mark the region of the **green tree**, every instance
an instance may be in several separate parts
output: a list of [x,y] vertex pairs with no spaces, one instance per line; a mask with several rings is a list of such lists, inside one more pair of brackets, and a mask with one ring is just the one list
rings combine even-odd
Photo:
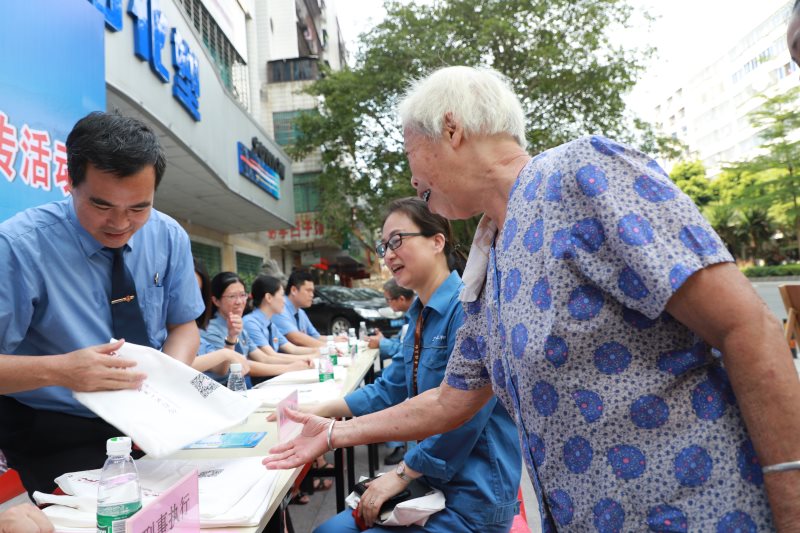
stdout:
[[780,211],[792,229],[800,252],[800,170],[800,141],[797,136],[800,125],[800,87],[796,87],[784,93],[770,98],[764,98],[763,104],[749,115],[749,119],[763,141],[761,145],[762,153],[750,160],[737,163],[731,166],[730,170],[735,173],[753,176],[756,180],[745,186],[744,194],[739,200],[739,205],[763,210]]
[[763,207],[756,206],[754,207],[747,207],[739,211],[737,229],[742,241],[746,243],[746,248],[750,259],[755,263],[755,260],[764,256],[763,252],[765,244],[768,242],[774,232],[774,226],[767,209]]
[[703,211],[705,216],[713,228],[721,238],[732,255],[739,257],[744,257],[746,250],[740,238],[740,233],[738,229],[737,212],[731,205],[719,202],[714,202],[706,206]]
[[706,170],[702,162],[698,160],[692,161],[681,161],[674,165],[670,173],[670,177],[681,190],[691,198],[700,209],[703,208],[716,198],[710,181],[706,176]]
[[[355,67],[335,72],[328,71],[307,90],[321,100],[320,114],[300,116],[297,125],[302,135],[290,153],[297,158],[321,147],[324,169],[320,176],[322,211],[328,227],[336,228],[340,236],[352,222],[348,205],[356,206],[356,220],[375,230],[388,199],[413,194],[395,108],[399,98],[411,79],[419,77],[438,67],[461,64],[490,66],[508,75],[527,112],[529,149],[535,153],[589,132],[621,137],[625,130],[623,96],[634,84],[648,50],[627,49],[611,43],[610,34],[629,24],[631,9],[626,0],[440,0],[424,5],[388,0],[386,19],[360,38],[360,46]],[[456,227],[468,240],[475,221]]]

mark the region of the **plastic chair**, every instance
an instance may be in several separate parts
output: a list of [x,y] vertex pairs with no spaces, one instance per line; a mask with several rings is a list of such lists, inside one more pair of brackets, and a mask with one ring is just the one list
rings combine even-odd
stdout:
[[778,286],[787,314],[787,320],[785,326],[785,336],[786,340],[793,349],[800,343],[800,284],[786,284]]

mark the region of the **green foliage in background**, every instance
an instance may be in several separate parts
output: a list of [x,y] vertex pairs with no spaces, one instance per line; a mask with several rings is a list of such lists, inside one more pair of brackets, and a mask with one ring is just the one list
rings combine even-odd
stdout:
[[[800,143],[800,87],[770,98],[763,97],[763,103],[748,115],[752,125],[759,132],[761,153],[747,160],[730,164],[714,181],[707,180],[702,163],[698,161],[683,161],[673,167],[671,178],[700,208],[733,254],[739,259],[752,263],[763,261],[770,265],[800,259]],[[760,270],[747,271],[754,275],[790,275],[786,274],[757,274]]]
[[[423,5],[389,0],[386,19],[361,37],[355,67],[335,72],[328,71],[308,91],[321,100],[320,114],[300,116],[297,123],[302,135],[289,152],[297,159],[321,147],[324,169],[320,176],[322,217],[339,238],[355,223],[362,223],[370,232],[379,227],[383,210],[390,199],[413,194],[395,104],[410,81],[446,65],[490,66],[509,76],[527,114],[529,151],[536,153],[587,133],[597,133],[629,141],[623,94],[632,88],[650,50],[630,50],[613,44],[609,36],[629,24],[632,9],[625,0],[442,0]],[[456,226],[459,241],[469,243],[476,221],[465,221]],[[355,222],[347,206],[355,206]]]
[[787,264],[785,265],[766,266],[758,267],[749,267],[742,270],[743,274],[749,278],[770,277],[781,277],[800,276],[800,264]]

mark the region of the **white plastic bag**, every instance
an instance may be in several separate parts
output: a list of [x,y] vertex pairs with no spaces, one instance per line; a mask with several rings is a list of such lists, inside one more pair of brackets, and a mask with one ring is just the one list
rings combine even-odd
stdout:
[[[413,525],[424,526],[430,516],[446,508],[446,500],[444,494],[438,489],[430,488],[430,492],[426,495],[410,499],[397,504],[392,511],[383,512],[376,524],[382,526],[408,526]],[[358,507],[361,498],[354,490],[345,500],[346,504],[354,509]],[[369,478],[361,477],[360,482]]]
[[147,378],[139,390],[127,390],[73,393],[76,399],[106,421],[121,430],[149,455],[156,458],[164,457],[206,436],[217,433],[246,419],[260,404],[259,400],[246,398],[229,390],[212,379],[188,366],[154,349],[126,342],[117,352],[118,357],[137,361],[135,370],[146,374]]

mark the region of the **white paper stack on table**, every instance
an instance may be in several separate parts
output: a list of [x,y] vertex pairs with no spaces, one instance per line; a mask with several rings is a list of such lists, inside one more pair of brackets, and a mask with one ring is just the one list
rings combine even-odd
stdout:
[[118,357],[137,361],[135,370],[146,374],[147,378],[139,390],[126,390],[83,393],[74,393],[75,398],[99,416],[132,438],[135,443],[151,457],[164,457],[202,438],[221,431],[246,419],[260,404],[257,399],[246,398],[229,390],[207,376],[155,349],[126,342],[117,353]]
[[[279,375],[259,384],[254,388],[260,388],[280,384],[304,384],[319,383],[319,371],[315,368],[310,369],[289,372]],[[334,380],[341,382],[347,377],[348,369],[341,366],[334,366]]]
[[[258,525],[269,504],[279,472],[264,469],[261,456],[231,459],[177,460],[137,460],[144,507],[194,469],[198,470],[200,524],[204,527],[250,527]],[[56,483],[68,496],[58,496],[36,492],[34,498],[38,504],[53,503],[43,510],[58,531],[84,533],[96,530],[96,511],[97,489],[100,473],[100,469],[66,474],[56,479]]]
[[302,405],[323,403],[338,398],[342,387],[342,384],[333,380],[329,380],[324,382],[308,383],[284,383],[270,384],[270,382],[264,382],[255,387],[248,392],[248,397],[260,400],[265,406],[276,406],[290,394],[296,390],[298,393],[298,403]]

